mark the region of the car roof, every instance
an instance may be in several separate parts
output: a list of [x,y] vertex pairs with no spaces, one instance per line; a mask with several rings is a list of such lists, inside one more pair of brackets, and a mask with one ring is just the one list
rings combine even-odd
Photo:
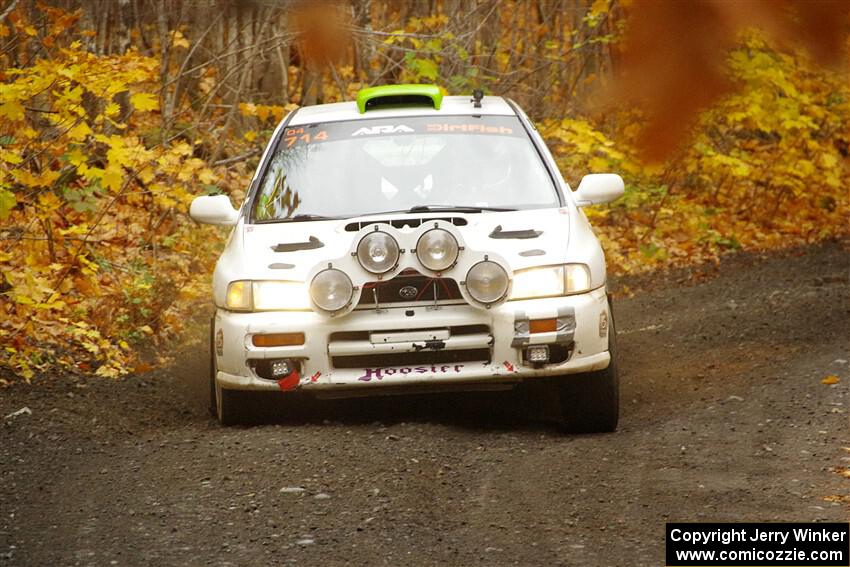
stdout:
[[289,126],[326,122],[416,116],[428,116],[432,117],[466,115],[488,115],[513,116],[517,114],[504,98],[497,96],[483,96],[480,108],[474,108],[471,96],[444,96],[439,110],[425,106],[397,106],[385,108],[370,109],[361,114],[358,110],[357,104],[353,101],[307,106],[299,108],[289,122]]

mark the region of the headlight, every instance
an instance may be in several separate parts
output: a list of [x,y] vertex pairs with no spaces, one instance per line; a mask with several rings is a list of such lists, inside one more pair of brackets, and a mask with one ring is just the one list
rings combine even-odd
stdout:
[[255,310],[306,310],[311,309],[305,283],[289,281],[258,281],[253,283],[253,301]]
[[250,281],[245,280],[231,282],[228,286],[226,298],[226,308],[235,311],[301,310],[310,310],[310,304],[305,284],[301,282],[287,281]]
[[329,268],[318,273],[313,279],[310,286],[310,296],[315,304],[323,310],[331,312],[335,312],[347,306],[351,300],[353,295],[353,286],[349,277],[344,273],[337,269]]
[[382,274],[387,272],[393,268],[397,264],[399,257],[399,248],[398,244],[394,238],[385,232],[375,231],[364,236],[357,245],[357,256],[363,268],[372,273],[377,274]]
[[249,311],[253,308],[252,291],[252,282],[248,281],[233,281],[228,286],[226,296],[226,309],[236,311]]
[[590,290],[591,281],[589,267],[583,264],[568,264],[564,266],[565,270],[565,285],[567,294],[582,293]]
[[444,229],[435,228],[424,233],[419,239],[416,246],[416,250],[419,261],[428,269],[437,272],[443,271],[451,267],[456,261],[458,257],[459,247],[457,241],[453,235]]
[[515,272],[510,300],[558,296],[585,292],[590,289],[590,275],[588,267],[583,264],[568,264],[564,265],[541,267]]
[[497,263],[490,261],[483,261],[474,265],[467,274],[466,279],[466,284],[467,290],[474,300],[484,304],[491,304],[496,302],[504,297],[508,289],[509,279],[507,272]]

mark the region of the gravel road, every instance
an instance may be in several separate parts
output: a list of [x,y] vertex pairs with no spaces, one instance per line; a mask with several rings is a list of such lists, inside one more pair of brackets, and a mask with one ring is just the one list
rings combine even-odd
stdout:
[[[848,401],[850,386],[850,256],[846,244],[832,244],[770,256],[737,255],[713,270],[620,281],[638,292],[615,302],[622,368],[621,425],[616,434],[567,436],[550,425],[529,419],[519,396],[503,393],[402,397],[305,404],[288,416],[254,427],[222,429],[207,415],[204,346],[179,355],[173,368],[115,381],[53,377],[0,390],[0,565],[630,565],[663,566],[665,521],[848,521],[850,504],[825,500],[831,496],[850,496],[850,480],[834,471],[850,465]],[[841,377],[833,386],[820,382],[829,373]],[[3,418],[25,407],[32,412]]]

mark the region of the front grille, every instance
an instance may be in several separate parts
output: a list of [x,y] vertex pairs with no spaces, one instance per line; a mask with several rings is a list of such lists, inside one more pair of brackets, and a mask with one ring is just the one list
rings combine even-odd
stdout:
[[489,335],[491,331],[489,325],[479,324],[472,325],[463,325],[450,327],[451,336],[467,335],[484,333]]
[[[408,329],[392,328],[394,329],[377,329],[373,331],[339,331],[331,333],[329,337],[329,342],[344,341],[369,341],[371,333],[376,332],[400,332],[427,331],[431,329],[412,328]],[[460,325],[448,327],[450,336],[460,336],[478,334],[491,334],[490,326],[483,324],[474,324],[472,325]],[[441,327],[441,329],[445,329],[446,327]]]
[[457,282],[450,278],[435,278],[423,275],[414,269],[406,269],[390,280],[365,283],[357,308],[376,308],[375,298],[380,305],[400,303],[463,301]]
[[[484,324],[469,324],[429,329],[376,329],[368,331],[340,331],[332,333],[329,338],[328,347],[332,367],[341,369],[364,368],[375,368],[395,366],[424,366],[476,362],[486,363],[491,360],[493,339],[490,327]],[[448,331],[449,337],[444,341],[434,341],[434,345],[426,346],[427,340],[393,343],[378,342],[373,344],[370,339],[370,333],[405,333],[418,332],[425,336],[431,331]]]
[[427,351],[404,353],[388,353],[364,355],[338,356],[332,357],[332,367],[339,369],[366,368],[379,368],[397,366],[410,366],[472,362],[488,363],[491,357],[490,349],[471,349],[467,350],[447,351]]

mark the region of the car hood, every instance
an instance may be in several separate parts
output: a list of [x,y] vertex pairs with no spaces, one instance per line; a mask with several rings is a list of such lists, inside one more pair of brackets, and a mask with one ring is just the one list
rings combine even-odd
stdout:
[[[497,254],[505,260],[513,271],[536,266],[563,263],[566,257],[569,233],[569,212],[565,208],[504,212],[490,212],[470,214],[453,213],[439,213],[368,216],[339,220],[244,225],[236,228],[241,231],[242,257],[245,261],[245,270],[255,279],[280,279],[305,281],[309,273],[317,264],[341,258],[351,252],[359,227],[382,222],[427,219],[458,219],[454,223],[469,249]],[[419,233],[422,229],[407,226],[397,229],[403,234]]]

